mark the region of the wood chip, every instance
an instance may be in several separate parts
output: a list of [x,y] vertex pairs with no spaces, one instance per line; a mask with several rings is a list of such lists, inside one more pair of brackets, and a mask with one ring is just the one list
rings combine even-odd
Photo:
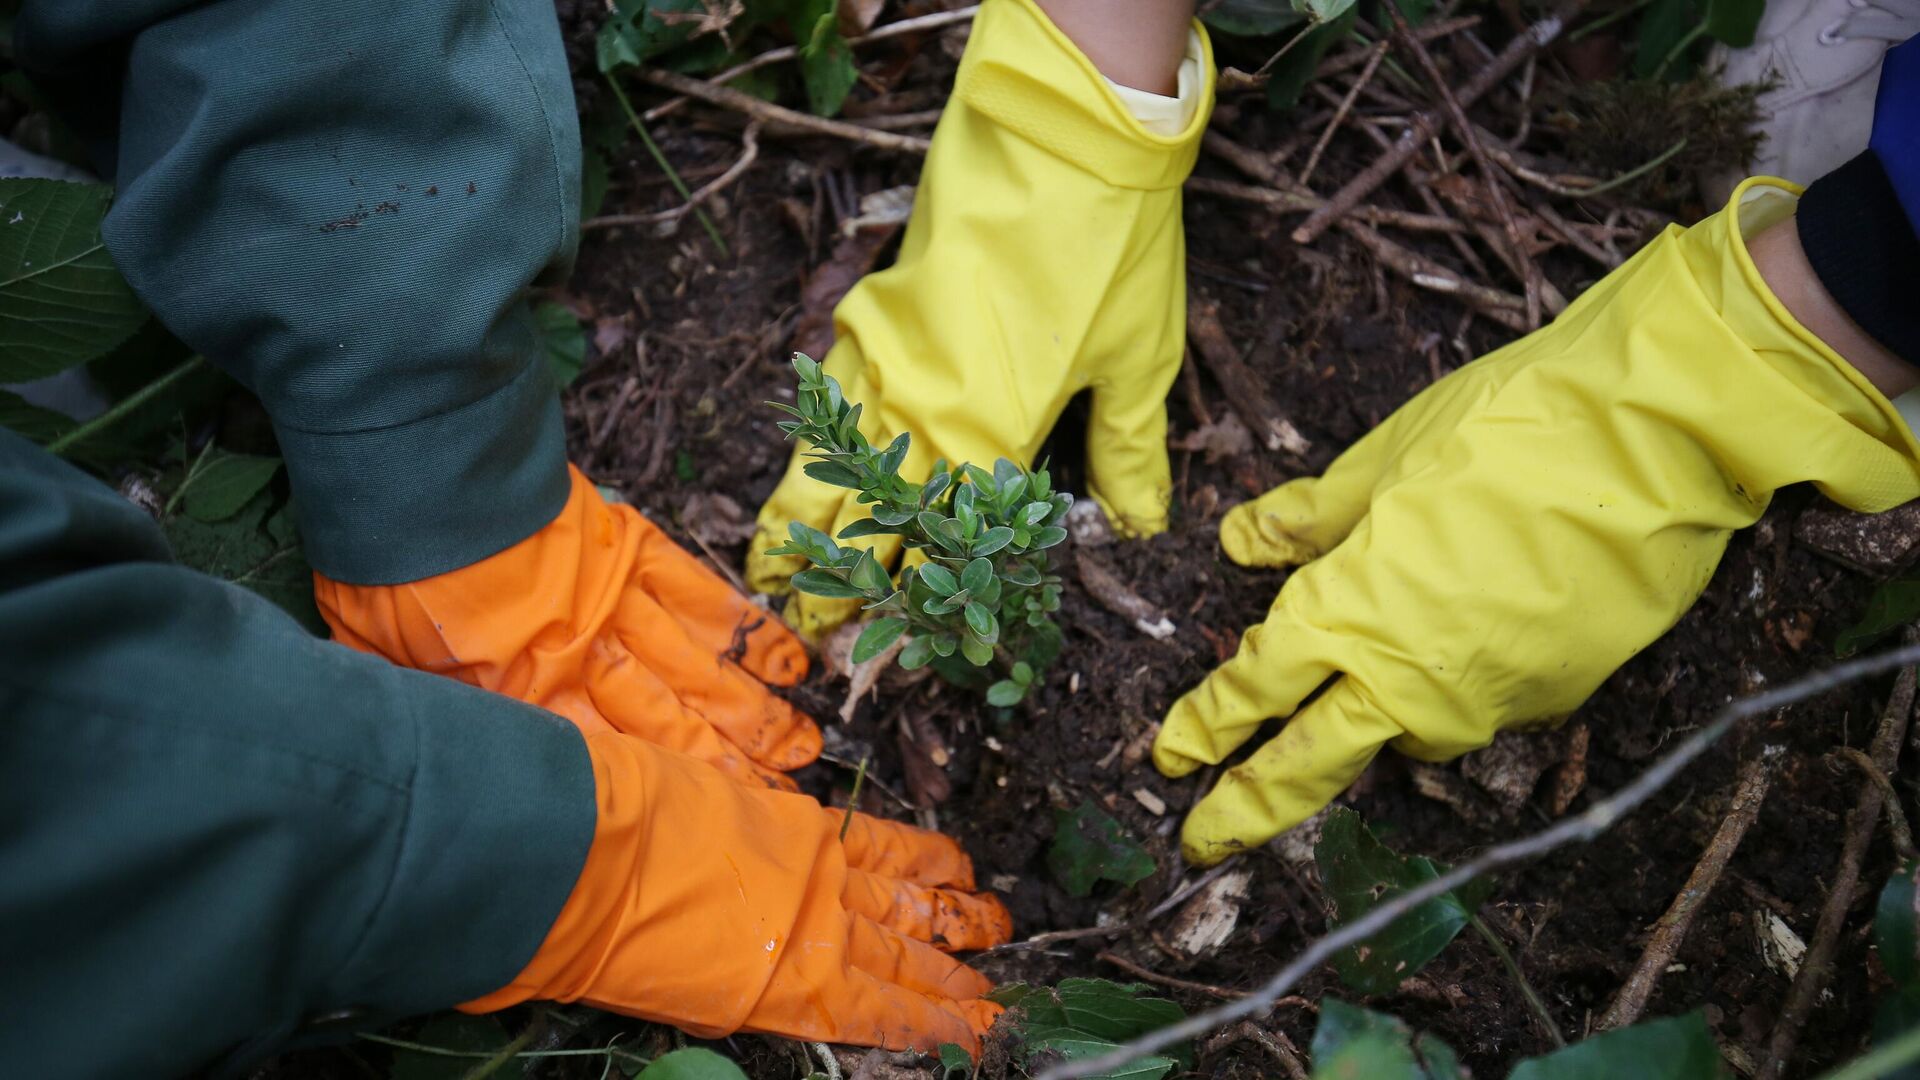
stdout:
[[1165,816],[1167,809],[1167,804],[1161,798],[1144,788],[1137,788],[1132,793],[1134,799],[1155,816]]

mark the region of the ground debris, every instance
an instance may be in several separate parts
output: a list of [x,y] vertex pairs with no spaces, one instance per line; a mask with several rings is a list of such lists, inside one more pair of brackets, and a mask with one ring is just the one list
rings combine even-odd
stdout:
[[1111,611],[1129,620],[1142,633],[1157,640],[1164,640],[1173,636],[1177,628],[1160,608],[1141,596],[1120,579],[1113,569],[1088,550],[1076,551],[1076,565],[1080,582],[1094,598]]
[[1819,504],[1805,511],[1795,523],[1793,533],[1795,539],[1815,551],[1847,566],[1867,573],[1880,574],[1893,572],[1912,562],[1920,552],[1920,501],[1913,501],[1879,514],[1863,514],[1827,504]]
[[1184,958],[1195,959],[1219,949],[1230,937],[1238,924],[1243,906],[1250,896],[1251,871],[1242,869],[1222,874],[1197,891],[1180,910],[1169,925],[1165,938]]

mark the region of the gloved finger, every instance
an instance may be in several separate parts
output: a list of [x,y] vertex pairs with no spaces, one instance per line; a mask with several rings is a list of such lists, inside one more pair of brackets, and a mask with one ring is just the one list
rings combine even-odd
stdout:
[[1292,715],[1298,704],[1332,674],[1330,666],[1312,658],[1315,652],[1302,629],[1287,615],[1284,592],[1269,620],[1244,632],[1237,654],[1177,701],[1164,719],[1152,749],[1155,765],[1164,776],[1183,777],[1204,765],[1218,764],[1254,734],[1267,719]]
[[1088,487],[1091,495],[1106,514],[1116,533],[1126,537],[1148,536],[1166,531],[1172,484],[1167,445],[1166,393],[1173,374],[1147,385],[1131,384],[1124,388],[1102,385],[1094,387],[1087,440]]
[[850,917],[848,955],[851,966],[882,981],[920,994],[957,1001],[980,998],[993,989],[993,982],[980,973],[927,944],[904,936],[860,915]]
[[991,894],[971,894],[951,889],[933,888],[850,868],[841,894],[844,907],[904,936],[948,952],[986,949],[1012,940],[1012,920],[1004,905]]
[[635,577],[643,589],[656,599],[697,645],[731,661],[761,681],[778,686],[794,686],[808,673],[806,647],[774,616],[745,597],[690,552],[681,547],[656,526],[642,537]]
[[1303,564],[1321,556],[1346,539],[1368,511],[1375,493],[1393,480],[1425,466],[1460,422],[1498,383],[1511,366],[1501,364],[1498,354],[1450,374],[1425,389],[1338,457],[1321,477],[1296,479],[1230,511],[1220,525],[1221,547],[1239,565],[1277,567]]
[[588,662],[594,667],[580,687],[547,698],[538,704],[566,717],[589,733],[601,724],[644,741],[706,761],[740,783],[796,792],[799,785],[780,771],[761,766],[738,745],[722,735],[711,722],[684,703],[665,679],[625,647],[598,647]]
[[[848,867],[924,886],[941,886],[971,892],[975,887],[974,870],[970,859],[957,842],[943,834],[855,812],[842,842]],[[828,810],[837,818],[844,810]]]
[[[674,618],[636,583],[628,588],[613,628],[616,642],[598,646],[609,653],[624,649],[657,675],[686,712],[698,717],[760,766],[782,772],[804,767],[818,757],[823,737],[814,722],[736,666],[696,645]],[[603,694],[601,704],[615,727],[627,730],[622,720],[638,706]]]
[[811,1018],[767,1025],[750,1018],[741,1030],[763,1032],[793,1038],[932,1053],[945,1043],[957,1044],[978,1059],[982,1038],[1004,1009],[983,999],[959,1001],[917,993],[859,970],[850,970],[825,995],[810,986],[811,998],[783,1016]]
[[1368,700],[1351,680],[1343,679],[1289,721],[1283,731],[1244,762],[1230,770],[1188,815],[1182,831],[1182,847],[1187,860],[1198,866],[1213,865],[1235,853],[1259,847],[1317,812],[1356,779],[1384,744],[1403,733],[1401,728]]

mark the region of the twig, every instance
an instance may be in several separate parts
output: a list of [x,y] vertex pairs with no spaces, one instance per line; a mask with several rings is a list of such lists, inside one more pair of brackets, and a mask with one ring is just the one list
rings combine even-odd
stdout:
[[658,68],[646,68],[639,71],[641,79],[665,89],[743,113],[766,122],[785,124],[819,134],[846,139],[882,149],[921,154],[926,153],[931,144],[929,139],[875,130],[846,122],[823,118],[770,103],[740,91]]
[[1610,271],[1620,265],[1620,260],[1612,256],[1580,231],[1578,227],[1564,218],[1544,200],[1535,200],[1531,208],[1546,225],[1577,251]]
[[822,1061],[828,1080],[842,1080],[842,1073],[838,1062],[825,1042],[809,1042],[808,1044]]
[[1542,831],[1494,847],[1415,888],[1398,895],[1314,942],[1260,987],[1241,1000],[1210,1009],[1121,1045],[1111,1052],[1058,1065],[1041,1074],[1038,1080],[1076,1080],[1112,1070],[1134,1059],[1263,1012],[1307,974],[1341,950],[1373,936],[1421,904],[1499,868],[1538,857],[1575,841],[1591,841],[1648,799],[1742,719],[1790,705],[1874,674],[1920,661],[1920,644],[1910,644],[1864,659],[1844,663],[1812,673],[1786,685],[1728,705],[1625,787],[1579,814],[1562,819]]
[[[865,34],[848,40],[846,44],[853,46],[924,30],[938,29],[972,20],[979,10],[979,4],[968,7],[900,20],[874,29]],[[796,58],[799,54],[798,46],[784,46],[759,54],[751,59],[711,77],[709,81],[715,84],[725,84],[742,75],[776,63]],[[646,119],[652,121],[669,114],[685,104],[687,97],[679,97],[655,107],[646,112]]]
[[[649,154],[684,200],[691,200],[691,194],[685,183],[636,113],[617,77],[611,73],[606,73],[605,80],[634,130],[640,137]],[[695,207],[694,212],[711,240],[723,255],[728,254],[728,249],[712,220],[703,209]]]
[[1518,332],[1525,332],[1524,301],[1521,297],[1464,279],[1445,267],[1391,241],[1372,229],[1354,220],[1340,222],[1342,228],[1362,243],[1385,265],[1421,288],[1458,295],[1472,303],[1481,314]]
[[1005,943],[985,950],[979,955],[1027,951],[1063,942],[1095,937],[1110,937],[1144,928],[1230,869],[1238,860],[1233,857],[1210,869],[1193,882],[1182,887],[1139,918],[1107,926],[1043,932],[1022,941]]
[[[1184,185],[1187,191],[1266,205],[1281,213],[1313,211],[1324,204],[1324,200],[1312,195],[1270,187],[1260,187],[1204,177],[1192,177]],[[1445,233],[1463,233],[1466,227],[1451,218],[1367,205],[1354,208],[1351,214],[1354,218],[1371,224],[1393,226],[1411,231]]]
[[1399,0],[1388,0],[1385,6],[1394,24],[1396,38],[1411,51],[1431,82],[1456,131],[1465,143],[1477,166],[1497,215],[1503,226],[1513,265],[1523,280],[1526,328],[1529,332],[1541,326],[1541,274],[1525,247],[1519,228],[1500,182],[1500,175],[1493,167],[1470,119],[1428,50],[1411,33],[1411,29],[1398,6]]
[[[652,1063],[650,1059],[634,1052],[609,1045],[604,1048],[587,1048],[532,1051],[520,1050],[514,1055],[521,1060],[572,1057],[619,1057],[637,1069]],[[457,1050],[364,1032],[357,1035],[360,1040],[438,1057],[491,1060],[499,1051],[473,1051]]]
[[750,122],[742,133],[743,150],[739,158],[720,175],[687,196],[681,205],[664,211],[650,213],[607,215],[589,219],[581,223],[582,230],[624,226],[662,224],[677,221],[689,212],[697,209],[715,194],[737,181],[756,160],[759,152],[758,138],[763,124],[757,119]]
[[1336,132],[1343,124],[1364,87],[1369,83],[1386,54],[1388,42],[1383,40],[1373,47],[1356,81],[1336,107],[1334,113],[1314,145],[1298,177],[1298,183],[1303,187],[1307,186],[1325,150]]
[[[1112,952],[1103,950],[1096,955],[1096,960],[1108,963],[1140,979],[1172,988],[1205,995],[1224,1000],[1235,1000],[1244,996],[1244,992],[1164,975],[1146,968]],[[1307,1004],[1305,998],[1295,998],[1288,1002],[1275,1003]]]
[[634,395],[638,391],[639,379],[637,375],[628,375],[605,414],[597,430],[593,431],[589,440],[589,457],[595,457],[618,425],[620,415]]
[[1205,1044],[1203,1054],[1211,1055],[1231,1044],[1242,1041],[1253,1041],[1277,1059],[1291,1080],[1309,1080],[1309,1074],[1298,1050],[1283,1033],[1270,1032],[1251,1021],[1245,1021]]
[[1267,392],[1264,382],[1242,358],[1239,350],[1228,337],[1219,317],[1218,302],[1195,299],[1188,306],[1187,333],[1198,354],[1226,392],[1229,405],[1265,448],[1302,458],[1312,447]]
[[1520,992],[1529,1010],[1556,1047],[1564,1047],[1567,1043],[1558,1025],[1503,940],[1477,915],[1470,916],[1469,923],[1495,954]]
[[1594,1022],[1593,1031],[1600,1032],[1628,1026],[1638,1019],[1661,975],[1665,973],[1687,934],[1697,912],[1711,892],[1762,807],[1781,748],[1769,745],[1742,770],[1729,810],[1680,891],[1657,922],[1637,964],[1605,1012]]
[[194,356],[118,402],[95,418],[77,426],[46,444],[45,449],[52,454],[61,455],[80,442],[109,428],[144,405],[156,396],[204,366],[207,362],[203,356]]
[[[1880,788],[1870,783],[1863,786],[1849,816],[1842,851],[1827,899],[1821,911],[1814,934],[1778,1018],[1757,1080],[1778,1080],[1795,1051],[1802,1030],[1830,977],[1835,951],[1847,912],[1856,898],[1861,865],[1879,818],[1883,795]],[[1915,671],[1910,667],[1900,672],[1870,748],[1872,763],[1884,773],[1892,772],[1906,733],[1915,698]],[[1914,650],[1911,643],[1885,657]]]
[[[1415,34],[1421,42],[1429,42],[1477,27],[1483,19],[1479,15],[1468,15],[1426,24],[1416,29]],[[1315,79],[1322,79],[1363,65],[1369,62],[1374,46],[1369,45],[1324,60],[1315,71]]]
[[[1685,149],[1689,140],[1683,136],[1661,153],[1633,168],[1604,180],[1578,176],[1550,176],[1522,164],[1512,150],[1496,139],[1490,139],[1483,129],[1478,131],[1489,153],[1504,169],[1517,178],[1558,196],[1569,198],[1586,198],[1605,194],[1648,174]],[[1582,180],[1580,186],[1568,185],[1567,180]]]
[[1870,757],[1856,748],[1842,747],[1835,752],[1861,769],[1881,792],[1890,832],[1896,852],[1904,859],[1920,859],[1920,852],[1916,852],[1913,836],[1906,815],[1899,802],[1899,797],[1887,776]]
[[[1316,211],[1291,234],[1295,242],[1305,244],[1314,240],[1396,172],[1438,131],[1442,118],[1436,110],[1418,112],[1390,150],[1328,199],[1327,205]],[[1568,22],[1583,10],[1588,0],[1562,0],[1551,13],[1514,38],[1488,65],[1479,71],[1456,96],[1462,108],[1470,106],[1540,48],[1557,38]]]
[[843,843],[859,803],[859,797],[866,777],[871,755],[863,755],[856,771],[847,809],[839,833],[839,839]]

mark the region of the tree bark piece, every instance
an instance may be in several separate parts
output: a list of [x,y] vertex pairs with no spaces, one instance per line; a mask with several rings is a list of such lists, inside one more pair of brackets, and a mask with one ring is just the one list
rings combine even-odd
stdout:
[[1687,934],[1699,909],[1711,892],[1745,834],[1756,819],[1770,785],[1773,769],[1781,754],[1781,747],[1768,746],[1743,768],[1728,812],[1680,891],[1658,921],[1638,963],[1615,998],[1593,1027],[1597,1033],[1630,1025],[1641,1015],[1661,975],[1666,971]]

